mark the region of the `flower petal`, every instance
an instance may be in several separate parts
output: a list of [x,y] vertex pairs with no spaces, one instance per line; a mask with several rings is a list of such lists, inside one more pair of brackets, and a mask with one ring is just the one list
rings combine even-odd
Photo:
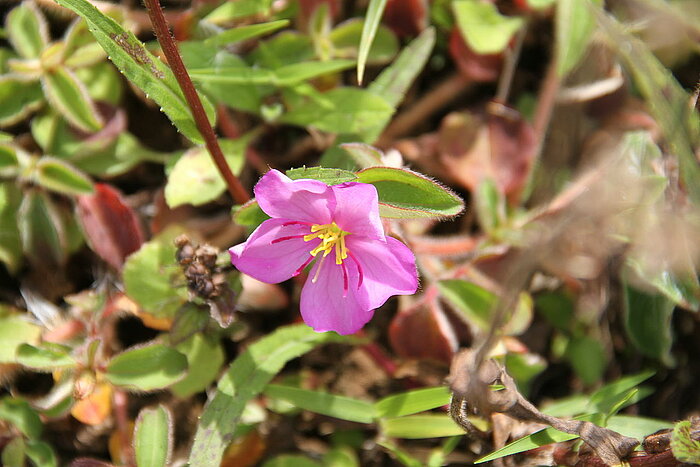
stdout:
[[352,182],[331,186],[334,193],[336,202],[333,219],[342,230],[384,242],[385,236],[379,213],[377,191],[374,185]]
[[[343,266],[335,264],[333,256],[329,255],[325,260],[317,259],[302,290],[300,302],[300,309],[304,321],[315,330],[319,332],[332,330],[344,335],[354,333],[370,320],[373,314],[373,310],[367,306],[367,300],[365,292],[356,286],[359,277],[356,268],[345,265],[349,286],[344,297],[344,280]],[[316,276],[316,283],[312,280]]]
[[266,173],[254,187],[255,196],[262,210],[273,218],[283,218],[315,224],[326,224],[332,222],[331,214],[335,206],[335,202],[333,192],[329,186],[317,180],[292,180],[280,172],[273,169]]
[[[386,237],[386,243],[373,241],[357,236],[346,236],[346,245],[352,256],[348,262],[350,266],[354,262],[353,258],[361,264],[363,280],[360,286],[366,293],[369,307],[376,308],[381,306],[390,296],[412,294],[417,290],[418,281],[414,255],[406,245],[391,237]],[[354,266],[347,269],[356,269]]]
[[235,246],[229,249],[232,263],[238,270],[260,281],[270,283],[276,283],[284,281],[292,277],[303,264],[309,259],[311,250],[320,243],[320,239],[314,239],[308,242],[304,241],[302,235],[308,234],[310,230],[308,226],[295,223],[289,226],[289,219],[268,219],[261,224],[251,235],[246,242]]

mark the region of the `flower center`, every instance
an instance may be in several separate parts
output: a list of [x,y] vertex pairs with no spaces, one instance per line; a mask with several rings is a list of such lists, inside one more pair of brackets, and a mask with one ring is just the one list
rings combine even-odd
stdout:
[[351,233],[341,230],[334,221],[330,224],[316,224],[311,227],[311,233],[303,237],[304,241],[309,241],[316,238],[321,239],[321,243],[317,247],[310,251],[311,256],[315,256],[322,252],[324,257],[328,255],[335,249],[335,261],[337,265],[342,264],[344,259],[348,258],[348,253],[344,238]]

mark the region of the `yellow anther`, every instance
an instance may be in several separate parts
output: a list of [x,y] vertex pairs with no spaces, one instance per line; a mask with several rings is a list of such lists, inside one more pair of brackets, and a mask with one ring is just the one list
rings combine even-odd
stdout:
[[334,221],[330,224],[316,224],[311,227],[311,233],[303,237],[305,241],[310,241],[316,238],[320,238],[321,242],[317,247],[310,251],[311,256],[315,256],[322,252],[324,257],[331,253],[335,249],[336,258],[335,259],[336,264],[341,265],[343,260],[347,258],[348,254],[344,239],[349,233],[340,229]]

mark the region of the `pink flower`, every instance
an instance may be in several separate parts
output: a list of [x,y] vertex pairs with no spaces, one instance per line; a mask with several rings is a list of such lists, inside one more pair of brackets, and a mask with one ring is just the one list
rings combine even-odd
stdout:
[[250,236],[246,242],[229,249],[233,265],[245,274],[267,283],[279,283],[297,275],[313,261],[309,276],[301,292],[300,307],[303,320],[316,331],[335,331],[341,334],[353,334],[370,320],[375,309],[393,295],[415,293],[418,283],[414,256],[407,246],[395,239],[385,235],[379,215],[377,190],[373,185],[352,182],[331,186],[319,181],[306,179],[293,181],[278,171],[273,169],[263,176],[253,190],[261,209],[272,218],[264,221]]

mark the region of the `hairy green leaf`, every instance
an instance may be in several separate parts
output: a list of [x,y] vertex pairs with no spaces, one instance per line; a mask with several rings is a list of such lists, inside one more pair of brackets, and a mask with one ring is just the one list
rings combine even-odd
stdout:
[[144,408],[139,414],[136,421],[134,431],[133,441],[135,457],[137,467],[163,467],[168,465],[172,450],[173,437],[172,428],[172,417],[169,410],[162,405],[152,408]]
[[106,367],[105,378],[113,384],[144,391],[161,389],[169,386],[180,380],[186,373],[188,366],[187,358],[181,353],[171,348],[161,344],[153,344],[145,346],[127,350],[111,359]]

